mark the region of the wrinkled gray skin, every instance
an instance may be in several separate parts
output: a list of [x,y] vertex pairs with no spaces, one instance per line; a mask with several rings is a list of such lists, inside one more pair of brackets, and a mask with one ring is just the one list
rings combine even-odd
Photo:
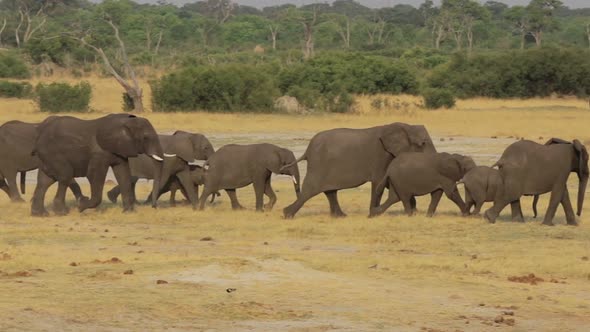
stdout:
[[[134,200],[128,158],[146,154],[153,157],[154,168],[158,169],[163,157],[163,152],[156,132],[148,120],[128,114],[113,114],[92,120],[83,120],[68,116],[55,116],[47,119],[39,125],[37,138],[34,151],[41,161],[31,211],[33,216],[44,216],[48,214],[44,206],[44,200],[47,189],[55,182],[59,184],[53,205],[54,212],[65,215],[68,211],[65,205],[65,190],[74,177],[87,177],[91,187],[91,198],[82,198],[79,202],[79,212],[96,207],[101,204],[106,175],[109,167],[112,167],[116,179],[122,189],[124,211],[133,211]],[[156,174],[154,181],[155,192],[160,186],[160,174]],[[157,196],[153,195],[152,204],[155,208]]]
[[544,145],[531,141],[525,140],[514,143],[505,150],[500,159],[496,164],[499,168],[503,185],[497,193],[492,207],[485,212],[484,216],[492,224],[506,205],[511,204],[513,211],[513,216],[523,223],[524,219],[520,210],[519,200],[522,195],[537,195],[551,192],[548,208],[543,221],[543,225],[553,225],[553,221],[557,208],[560,202],[564,209],[568,225],[577,225],[567,186],[567,180],[571,172],[578,173],[579,183],[577,204],[578,206],[577,213],[579,217],[582,211],[585,192],[589,177],[588,154],[586,147],[578,140],[570,142],[556,138],[552,138]]
[[[501,187],[502,183],[500,172],[496,169],[486,166],[477,166],[467,173],[460,182],[464,184],[465,190],[465,202],[468,210],[472,214],[477,215],[480,213],[482,205],[486,202],[493,202],[495,198],[497,190]],[[539,195],[534,195],[533,205],[532,206],[535,219],[537,216],[537,206]],[[473,206],[475,206],[473,212],[470,211]]]
[[[0,126],[0,156],[3,156],[0,160],[0,189],[7,193],[12,202],[20,202],[24,201],[19,194],[17,186],[17,173],[20,173],[20,186],[22,194],[26,192],[25,188],[26,172],[39,168],[39,161],[38,157],[32,154],[37,134],[37,128],[38,124],[18,121],[11,121]],[[82,196],[79,185],[73,180],[69,186],[78,201]]]
[[387,125],[363,129],[351,129],[343,128],[324,131],[317,134],[312,138],[305,153],[297,161],[307,160],[307,174],[303,184],[301,194],[296,201],[283,210],[284,218],[293,218],[306,201],[321,193],[325,194],[329,202],[331,217],[346,217],[339,204],[337,196],[338,190],[357,187],[367,182],[371,182],[371,194],[370,207],[375,207],[379,204],[383,191],[377,191],[376,187],[383,178],[388,166],[395,157],[404,152],[436,152],[434,145],[425,127],[420,125],[410,125],[402,123],[394,123]]
[[473,160],[469,157],[457,154],[441,153],[427,153],[407,152],[398,156],[391,162],[383,179],[376,190],[381,191],[387,186],[389,190],[389,198],[380,206],[371,208],[370,216],[376,216],[382,214],[393,204],[401,200],[408,215],[412,215],[416,211],[415,197],[430,194],[431,200],[426,216],[431,217],[435,212],[443,193],[458,206],[463,216],[469,214],[457,188],[457,182],[470,170],[476,166]]
[[[178,131],[171,135],[160,135],[158,136],[164,152],[164,160],[161,164],[161,189],[167,186],[169,186],[171,181],[178,181],[185,188],[184,192],[188,195],[189,200],[195,208],[198,201],[198,192],[194,190],[187,190],[186,188],[193,188],[195,185],[191,176],[191,164],[197,161],[205,161],[215,152],[211,143],[204,135],[185,132],[183,131]],[[153,179],[156,172],[149,156],[142,155],[129,159],[131,171],[133,188],[139,178],[148,179]],[[115,203],[120,192],[119,186],[116,186],[106,194],[111,202]],[[162,189],[157,197],[163,194]]]
[[[199,208],[203,209],[207,197],[220,190],[225,190],[230,198],[233,209],[243,209],[236,196],[236,189],[253,184],[256,197],[256,211],[271,210],[276,202],[276,196],[271,186],[271,177],[272,173],[292,176],[296,194],[299,195],[300,189],[300,176],[295,157],[292,151],[272,144],[264,144],[240,145],[232,144],[223,146],[208,160],[205,166],[206,172],[204,192],[200,199]],[[269,196],[269,203],[263,206],[263,195]]]

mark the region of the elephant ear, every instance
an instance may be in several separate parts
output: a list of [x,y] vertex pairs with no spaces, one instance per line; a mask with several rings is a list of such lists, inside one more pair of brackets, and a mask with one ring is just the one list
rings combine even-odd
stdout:
[[413,146],[418,146],[422,150],[424,150],[425,146],[428,144],[432,145],[432,148],[434,148],[434,144],[433,144],[431,139],[425,126],[421,125],[411,125],[407,130],[409,140]]
[[142,153],[141,148],[141,140],[139,137],[135,137],[134,133],[138,133],[133,128],[133,121],[128,122],[126,121],[115,121],[113,126],[102,126],[98,129],[96,138],[99,146],[104,150],[125,158],[135,157]]
[[573,141],[573,145],[575,150],[578,155],[579,162],[578,169],[581,175],[582,174],[588,174],[589,172],[588,165],[589,155],[587,149],[579,140],[576,139]]
[[571,144],[571,142],[558,138],[550,138],[545,144],[545,145],[562,144]]
[[183,135],[173,135],[173,138],[170,143],[167,147],[165,153],[170,154],[174,154],[189,164],[193,162],[198,158],[194,158],[196,154],[193,143],[188,135],[181,134]]
[[395,157],[404,152],[410,151],[410,139],[408,135],[407,129],[400,125],[390,125],[385,131],[380,138],[380,140],[385,150],[392,154]]
[[194,151],[194,158],[198,160],[206,160],[215,152],[213,147],[209,140],[205,136],[201,134],[189,134],[190,139],[192,143]]
[[276,174],[280,174],[280,171],[283,164],[281,156],[279,152],[280,151],[275,150],[268,153],[266,153],[261,161],[262,161],[263,166],[268,170]]
[[462,169],[461,160],[460,160],[462,156],[454,154],[453,155],[446,153],[440,153],[439,155],[438,170],[440,174],[446,177],[455,181],[459,181],[462,176]]

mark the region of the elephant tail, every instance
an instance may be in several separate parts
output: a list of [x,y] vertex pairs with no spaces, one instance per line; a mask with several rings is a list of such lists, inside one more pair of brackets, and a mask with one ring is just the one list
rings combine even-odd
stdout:
[[539,199],[539,195],[537,194],[538,195],[534,195],[534,197],[532,205],[533,210],[534,214],[534,218],[538,217],[537,216],[537,204]]
[[281,171],[285,170],[295,165],[301,161],[306,160],[307,160],[307,150],[304,154],[295,161],[289,164],[285,165],[281,167]]
[[26,178],[26,173],[27,172],[23,171],[21,172],[20,173],[20,183],[21,193],[24,195],[26,192],[26,184],[25,186]]

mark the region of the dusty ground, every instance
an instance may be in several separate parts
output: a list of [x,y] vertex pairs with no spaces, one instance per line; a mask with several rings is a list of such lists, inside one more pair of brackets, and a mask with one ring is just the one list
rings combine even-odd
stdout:
[[[590,225],[586,222],[590,209],[588,203],[578,227],[566,227],[562,211],[558,211],[556,227],[545,227],[531,217],[530,199],[523,201],[526,224],[510,223],[506,212],[498,223],[490,226],[477,217],[461,218],[455,206],[444,198],[434,219],[424,217],[428,199],[418,199],[419,215],[410,218],[401,214],[402,207],[395,204],[385,216],[367,220],[368,186],[341,192],[341,204],[350,217],[335,220],[328,217],[325,197],[316,197],[303,208],[294,220],[282,220],[281,209],[295,199],[289,180],[278,176],[273,183],[279,199],[273,212],[231,211],[224,193],[218,204],[198,213],[185,206],[170,209],[164,198],[158,210],[142,206],[133,214],[122,214],[119,206],[104,203],[98,210],[80,214],[73,209],[68,217],[30,218],[28,203],[12,204],[0,194],[0,331],[25,330],[84,330],[143,331],[147,330],[280,331],[587,331],[590,324]],[[363,115],[297,117],[260,115],[210,115],[206,114],[148,115],[160,131],[182,128],[207,133],[216,147],[231,142],[271,141],[293,149],[299,156],[315,131],[336,126],[359,127],[402,120],[427,125],[440,151],[456,151],[471,155],[481,164],[492,164],[507,144],[522,136],[542,142],[551,136],[578,137],[590,144],[590,132],[582,130],[590,120],[582,100],[550,100],[522,101],[466,101],[455,110],[436,112],[380,112]],[[1,100],[0,119],[40,120],[45,116],[33,113],[29,107],[17,108],[23,101]],[[242,203],[251,209],[254,205],[252,189],[237,191]],[[538,208],[543,214],[548,197],[542,197]],[[571,176],[571,193],[577,192],[575,176]],[[140,185],[141,196],[147,194],[148,185]]]

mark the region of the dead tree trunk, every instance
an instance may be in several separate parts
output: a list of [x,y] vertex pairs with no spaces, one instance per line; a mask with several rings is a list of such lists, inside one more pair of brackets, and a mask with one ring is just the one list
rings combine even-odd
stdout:
[[350,20],[347,16],[345,24],[345,27],[338,25],[338,33],[340,36],[346,49],[349,49],[351,45],[350,39],[351,35],[350,26]]
[[586,26],[586,30],[587,36],[589,46],[590,48],[590,24],[589,22]]
[[119,44],[121,56],[123,63],[125,72],[132,82],[130,82],[123,77],[112,66],[108,57],[102,49],[86,42],[84,38],[77,38],[82,44],[94,50],[101,58],[106,68],[113,76],[121,86],[122,86],[133,102],[134,112],[140,113],[144,111],[143,100],[142,101],[143,91],[138,82],[136,77],[135,72],[130,64],[127,54],[124,42],[120,37],[119,30],[115,24],[109,20],[107,22],[112,28],[115,34],[115,37]]
[[3,20],[3,24],[1,28],[0,29],[0,47],[3,47],[2,36],[4,30],[5,30],[7,24],[7,20],[5,17]]
[[276,50],[277,41],[278,33],[279,28],[278,25],[274,26],[272,24],[268,26],[271,34],[272,48],[274,50]]

